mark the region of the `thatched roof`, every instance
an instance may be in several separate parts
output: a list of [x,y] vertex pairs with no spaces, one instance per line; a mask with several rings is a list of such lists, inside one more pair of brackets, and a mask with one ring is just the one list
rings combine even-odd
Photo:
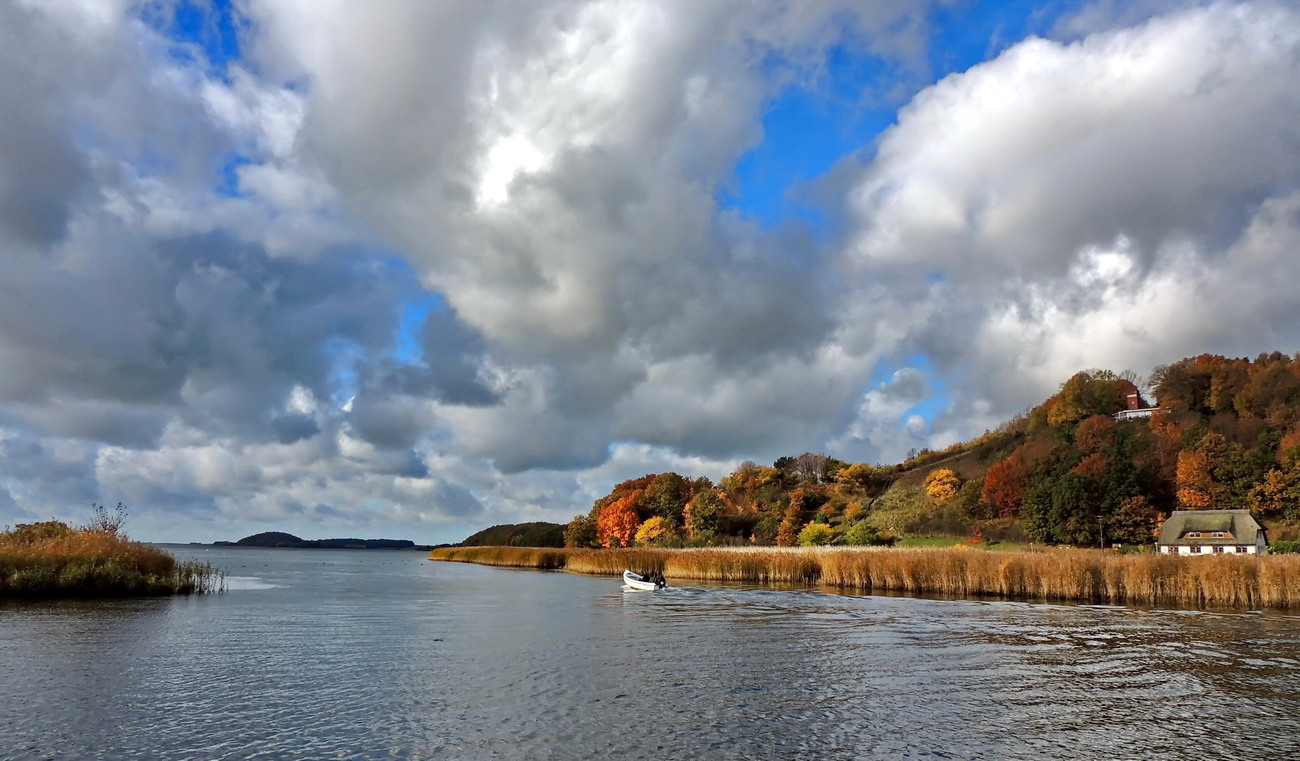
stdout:
[[[1248,510],[1198,510],[1194,511],[1174,511],[1161,526],[1158,541],[1159,545],[1252,545],[1265,530],[1250,514]],[[1212,537],[1213,532],[1225,532],[1228,536]],[[1190,532],[1200,533],[1197,537],[1184,536]]]

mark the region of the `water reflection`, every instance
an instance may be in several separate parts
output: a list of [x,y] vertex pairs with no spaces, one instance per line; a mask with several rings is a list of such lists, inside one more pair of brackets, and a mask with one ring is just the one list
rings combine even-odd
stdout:
[[695,585],[652,592],[624,592],[616,579],[427,563],[415,553],[227,550],[204,555],[241,580],[223,596],[172,600],[4,606],[0,610],[0,758],[700,758],[1181,758],[1190,754],[1282,758],[1295,755],[1300,695],[1296,680],[1300,617],[1271,614],[1232,614],[832,595],[812,591]]

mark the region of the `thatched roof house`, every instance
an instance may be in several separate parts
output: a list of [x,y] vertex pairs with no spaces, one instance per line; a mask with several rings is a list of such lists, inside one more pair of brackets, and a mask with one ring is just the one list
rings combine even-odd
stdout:
[[1266,531],[1247,510],[1196,510],[1192,511],[1174,511],[1162,524],[1157,542],[1159,553],[1195,555],[1200,554],[1263,554],[1267,545]]

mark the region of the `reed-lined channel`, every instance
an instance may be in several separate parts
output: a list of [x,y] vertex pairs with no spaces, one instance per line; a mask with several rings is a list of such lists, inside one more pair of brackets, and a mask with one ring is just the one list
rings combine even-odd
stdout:
[[176,554],[227,568],[231,590],[222,595],[121,601],[10,604],[0,608],[0,759],[474,758],[481,759],[949,758],[954,759],[1293,757],[1300,751],[1300,619],[1288,613],[1227,613],[838,595],[812,591],[691,585],[653,593],[624,592],[614,579],[426,561],[422,553],[228,549],[201,551],[179,547]]

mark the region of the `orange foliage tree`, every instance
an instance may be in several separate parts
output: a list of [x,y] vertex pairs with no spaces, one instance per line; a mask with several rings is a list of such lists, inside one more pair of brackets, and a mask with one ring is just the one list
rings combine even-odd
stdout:
[[634,492],[626,495],[605,506],[600,512],[597,518],[597,540],[604,548],[631,547],[640,522],[636,510],[636,504],[641,492]]
[[1207,451],[1187,449],[1180,452],[1177,459],[1177,499],[1182,506],[1193,509],[1210,507],[1215,497],[1214,483],[1210,473],[1209,457]]
[[1086,477],[1095,481],[1100,480],[1105,471],[1106,465],[1106,460],[1105,456],[1099,453],[1094,453],[1086,456],[1070,471]]
[[994,464],[987,472],[981,494],[982,501],[993,508],[996,515],[1004,518],[1018,516],[1028,484],[1028,469],[1020,448],[1007,458]]
[[797,490],[791,494],[789,505],[785,511],[778,530],[776,541],[778,546],[797,546],[799,534],[806,522],[806,493],[802,490]]
[[1076,429],[1075,438],[1076,447],[1081,451],[1091,453],[1099,451],[1114,439],[1116,424],[1111,416],[1098,414],[1083,420]]

